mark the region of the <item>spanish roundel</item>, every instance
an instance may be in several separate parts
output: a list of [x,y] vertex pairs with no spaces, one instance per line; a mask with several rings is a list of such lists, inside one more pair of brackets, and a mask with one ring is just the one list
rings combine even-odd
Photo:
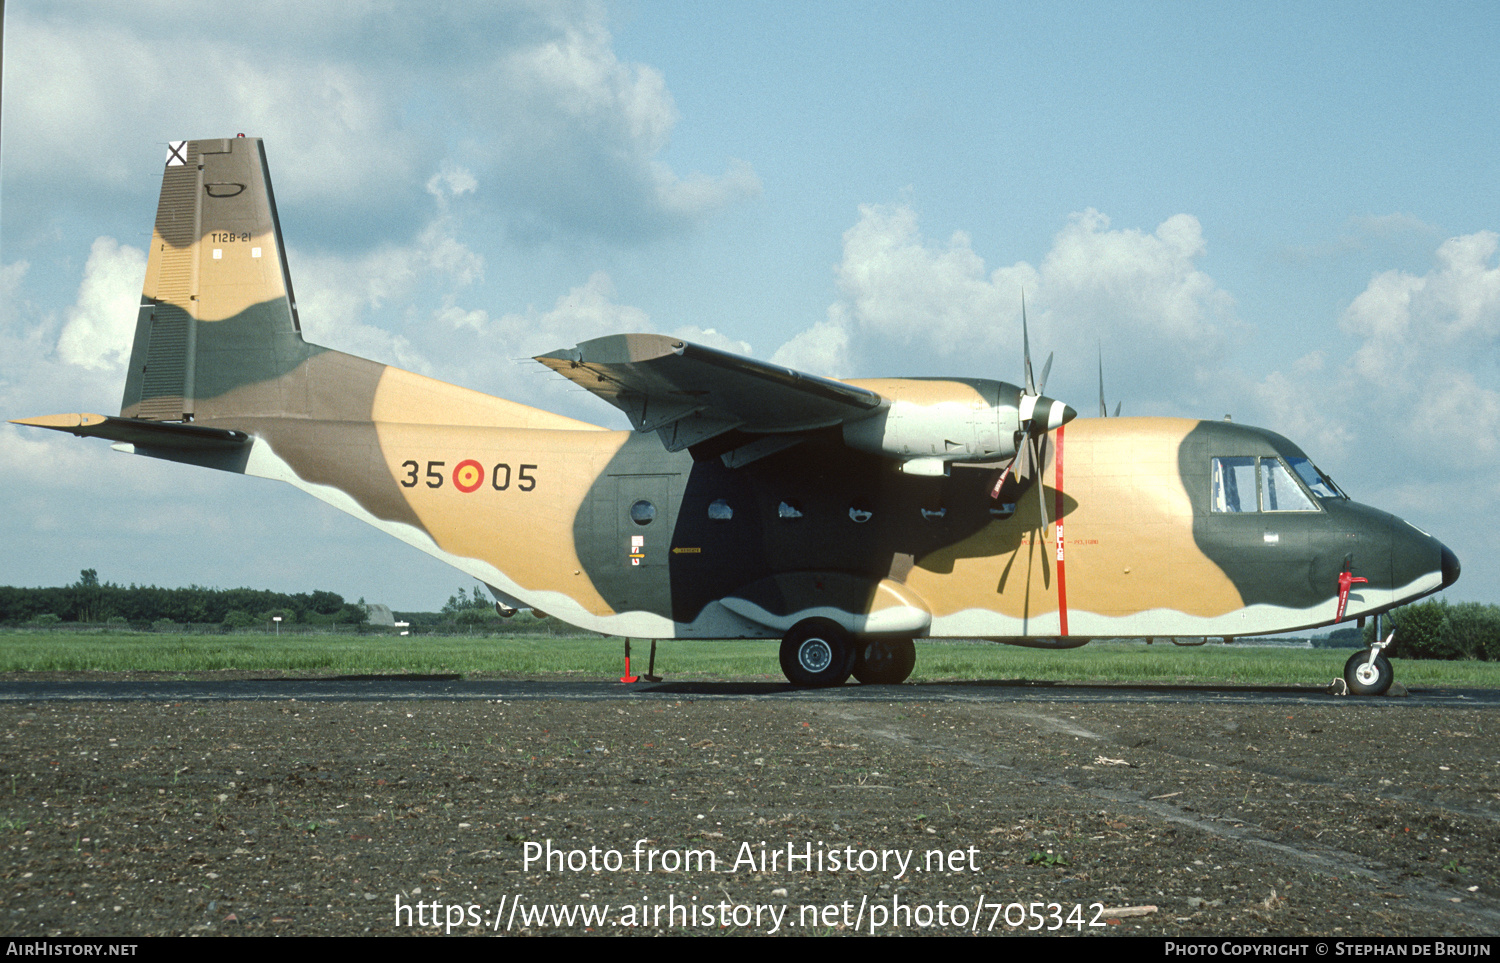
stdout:
[[470,493],[478,489],[483,482],[485,473],[483,467],[475,460],[469,459],[461,462],[453,469],[452,479],[455,487],[462,492]]

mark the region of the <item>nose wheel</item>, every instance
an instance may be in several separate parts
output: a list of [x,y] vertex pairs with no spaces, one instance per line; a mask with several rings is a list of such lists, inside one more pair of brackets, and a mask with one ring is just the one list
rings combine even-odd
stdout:
[[1351,694],[1376,696],[1385,694],[1391,687],[1394,676],[1392,665],[1383,651],[1392,641],[1394,633],[1390,633],[1384,641],[1378,641],[1370,648],[1358,651],[1345,663],[1344,678]]

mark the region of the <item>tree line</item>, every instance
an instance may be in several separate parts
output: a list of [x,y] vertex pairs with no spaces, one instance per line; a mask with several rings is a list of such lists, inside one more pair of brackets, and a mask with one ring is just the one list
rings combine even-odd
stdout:
[[[1473,602],[1450,603],[1446,600],[1431,599],[1393,610],[1382,627],[1382,634],[1395,630],[1395,639],[1387,651],[1392,657],[1416,659],[1500,661],[1500,606]],[[1364,631],[1366,645],[1373,636],[1373,626],[1368,620]]]
[[162,620],[180,623],[221,623],[235,628],[259,625],[278,615],[290,623],[317,624],[362,624],[368,617],[361,604],[346,603],[340,595],[326,591],[291,594],[245,588],[221,589],[196,586],[175,589],[99,582],[97,570],[85,569],[73,585],[51,588],[0,587],[0,623],[13,624],[60,622],[101,623],[155,623]]

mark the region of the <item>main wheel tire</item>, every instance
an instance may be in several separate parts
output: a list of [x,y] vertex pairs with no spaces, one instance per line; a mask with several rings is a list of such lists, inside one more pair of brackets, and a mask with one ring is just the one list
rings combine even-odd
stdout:
[[848,679],[853,669],[856,653],[854,642],[850,635],[836,623],[828,619],[817,618],[805,620],[794,625],[784,638],[780,648],[780,663],[786,677],[796,687],[829,687],[841,685]]
[[1357,695],[1383,695],[1388,691],[1393,681],[1394,673],[1390,662],[1383,653],[1375,655],[1373,666],[1369,664],[1370,649],[1363,649],[1353,655],[1345,664],[1344,677],[1351,693]]
[[913,640],[908,638],[864,639],[856,643],[856,657],[852,675],[863,684],[900,684],[908,678],[915,666],[916,656]]

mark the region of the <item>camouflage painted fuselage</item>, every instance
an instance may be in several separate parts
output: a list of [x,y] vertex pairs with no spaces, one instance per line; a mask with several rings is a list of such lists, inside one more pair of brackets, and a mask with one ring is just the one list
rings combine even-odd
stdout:
[[[293,482],[488,582],[513,604],[533,606],[584,628],[634,637],[777,637],[802,618],[824,615],[857,633],[1010,639],[1259,634],[1331,623],[1338,605],[1338,574],[1347,564],[1367,581],[1350,594],[1346,619],[1380,611],[1440,588],[1452,568],[1440,543],[1395,517],[1341,498],[1322,499],[1314,511],[1224,513],[1209,510],[1211,456],[1301,456],[1301,452],[1275,434],[1237,425],[1164,419],[1100,419],[1072,423],[1058,433],[1044,479],[1055,522],[1044,535],[1034,499],[1019,498],[1014,512],[998,511],[990,497],[991,472],[957,469],[947,479],[906,476],[878,458],[810,444],[739,468],[663,451],[654,438],[627,432],[443,427],[376,422],[371,451],[334,453],[302,441],[307,424],[282,432],[273,423],[223,423],[258,435],[250,470]],[[359,466],[358,474],[337,479],[338,465]]]
[[[1005,504],[991,497],[998,471],[983,459],[1015,451],[1019,389],[994,382],[891,379],[841,383],[721,358],[749,406],[760,378],[802,390],[794,423],[750,439],[738,461],[691,441],[732,431],[690,399],[654,409],[605,385],[638,424],[667,425],[657,433],[611,431],[306,343],[302,335],[259,140],[182,142],[169,155],[121,416],[59,415],[24,423],[111,439],[140,454],[285,480],[486,582],[507,605],[533,607],[585,628],[637,638],[781,636],[802,619],[824,616],[857,634],[1071,641],[1097,637],[1246,635],[1324,625],[1336,619],[1340,571],[1366,578],[1349,596],[1346,619],[1382,611],[1452,583],[1458,563],[1440,543],[1399,519],[1340,497],[1306,497],[1300,511],[1214,511],[1210,462],[1228,457],[1284,464],[1303,453],[1274,433],[1220,422],[1141,418],[1079,420],[1055,429],[1030,486]],[[928,414],[947,440],[919,460]],[[559,370],[586,360],[575,350],[539,358]],[[675,343],[664,354],[668,363],[707,350]],[[836,428],[839,405],[874,413]]]

